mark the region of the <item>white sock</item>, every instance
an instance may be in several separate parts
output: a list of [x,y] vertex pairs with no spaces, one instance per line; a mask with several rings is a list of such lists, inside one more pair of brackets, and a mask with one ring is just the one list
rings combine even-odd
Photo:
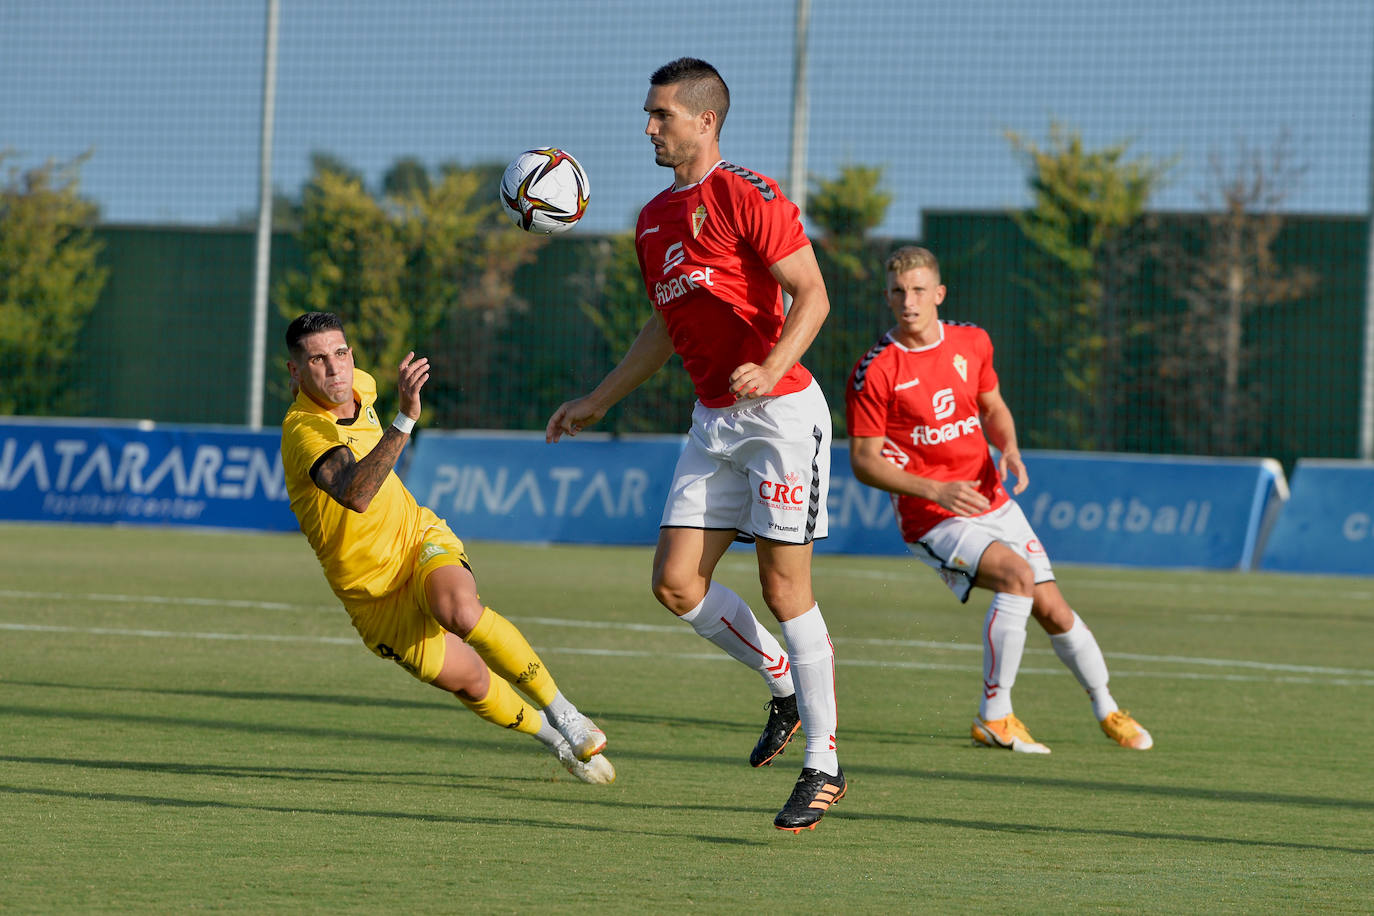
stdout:
[[803,767],[810,767],[831,775],[838,775],[839,768],[835,739],[837,727],[837,708],[835,694],[834,653],[827,629],[817,604],[798,617],[780,623],[790,652],[801,728],[807,733]]
[[561,734],[551,723],[546,713],[542,709],[539,713],[542,721],[540,730],[532,736],[551,750],[555,749],[560,742],[566,741]]
[[546,719],[566,719],[573,715],[578,714],[576,707],[568,700],[564,696],[561,691],[557,691],[554,698],[543,708]]
[[983,663],[984,687],[980,704],[979,716],[985,721],[1000,719],[1012,713],[1011,693],[1023,654],[1026,637],[1026,629],[1033,602],[1031,597],[998,592],[994,597],[984,622],[983,637],[984,652]]
[[690,624],[697,633],[723,650],[732,657],[759,673],[775,697],[785,697],[795,692],[791,672],[792,662],[775,637],[759,623],[749,606],[729,588],[713,582],[702,602],[680,618]]
[[1108,688],[1108,672],[1104,657],[1093,634],[1075,611],[1073,624],[1066,632],[1049,636],[1055,653],[1089,694],[1092,702],[1094,715],[1100,721],[1119,709]]

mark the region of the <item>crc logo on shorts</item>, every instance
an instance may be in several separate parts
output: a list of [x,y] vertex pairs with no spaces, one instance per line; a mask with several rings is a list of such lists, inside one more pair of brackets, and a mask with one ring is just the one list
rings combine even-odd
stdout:
[[952,388],[946,388],[938,391],[932,396],[932,405],[936,419],[945,419],[953,414],[956,408],[954,394]]
[[758,494],[760,502],[791,511],[800,510],[807,502],[806,486],[801,483],[802,477],[798,472],[787,472],[782,481],[763,480],[759,483]]

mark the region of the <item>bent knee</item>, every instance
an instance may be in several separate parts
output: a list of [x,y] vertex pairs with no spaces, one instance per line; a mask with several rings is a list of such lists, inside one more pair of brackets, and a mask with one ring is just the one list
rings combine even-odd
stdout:
[[486,609],[477,594],[447,593],[434,596],[431,600],[431,613],[441,626],[465,640],[476,626]]
[[672,576],[662,569],[655,569],[651,583],[651,591],[657,601],[670,611],[680,616],[690,611],[702,602],[710,583],[695,577]]
[[1034,572],[1028,563],[1019,556],[1006,549],[985,557],[975,576],[976,585],[996,591],[1026,597],[1033,597],[1035,592]]

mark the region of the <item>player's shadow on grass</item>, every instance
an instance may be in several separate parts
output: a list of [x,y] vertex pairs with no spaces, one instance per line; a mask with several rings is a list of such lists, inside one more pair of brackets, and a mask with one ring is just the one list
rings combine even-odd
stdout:
[[402,699],[360,695],[260,691],[246,690],[221,690],[154,687],[107,686],[61,682],[5,681],[7,685],[41,688],[45,690],[58,689],[97,692],[103,694],[148,694],[164,696],[245,701],[293,702],[350,707],[394,709],[432,709],[453,710],[454,704],[437,696],[432,700],[423,694],[414,699]]
[[435,778],[442,779],[438,784],[445,788],[480,788],[486,781],[485,777],[465,783],[431,771],[369,770],[328,767],[295,767],[248,764],[216,764],[181,761],[148,761],[41,756],[10,755],[0,755],[0,762],[45,767],[69,767],[84,770],[126,772],[181,776],[286,780],[304,782],[359,783],[371,785],[382,783],[397,783],[414,786],[424,785],[416,780]]
[[[673,839],[689,838],[708,843],[738,846],[768,846],[765,841],[745,837],[634,829],[627,829],[624,825],[610,826],[564,822],[552,819],[523,818],[506,815],[491,817],[467,814],[443,814],[370,809],[329,808],[294,805],[258,805],[216,800],[110,792],[88,792],[37,787],[0,786],[0,794],[73,800],[82,802],[99,801],[118,804],[210,810],[246,811],[295,817],[306,814],[334,817],[350,817],[391,820],[408,820],[425,823],[498,828],[524,827],[540,830],[556,830],[594,834],[633,834]],[[521,798],[526,803],[531,803],[528,798]]]
[[1374,854],[1374,847],[1358,847],[1248,838],[1099,827],[1082,827],[973,820],[939,817],[846,810],[842,814],[833,817],[857,820],[878,821],[888,824],[895,822],[916,826],[927,826],[974,830],[989,832],[1052,836],[1065,835],[1111,837],[1145,841],[1190,842],[1200,844],[1344,853],[1369,856]]
[[[826,819],[827,831],[843,830],[844,821],[862,821],[904,825],[969,829],[995,833],[1096,836],[1155,841],[1182,841],[1206,844],[1374,855],[1374,847],[1358,847],[1248,838],[1099,827],[1082,827],[950,818],[862,810],[862,796],[851,791],[844,802],[836,806]],[[704,813],[758,813],[753,806],[731,806],[700,803],[652,803],[641,800],[627,801],[604,797],[587,795],[565,800],[569,803],[604,808],[623,808],[629,810],[698,811]]]
[[[895,767],[871,766],[853,767],[855,773],[880,774],[889,778],[928,780],[941,783],[961,782],[1010,787],[1020,790],[1030,787],[1067,790],[1074,792],[1098,792],[1137,796],[1141,795],[1229,803],[1368,810],[1374,810],[1374,800],[1270,793],[1253,791],[1101,781],[1033,775],[1025,772],[1013,774],[998,774],[964,771],[940,771]],[[970,753],[1006,753],[992,750],[971,748]]]
[[[637,713],[619,710],[600,713],[606,720],[602,723],[609,735],[613,728],[630,724],[702,728],[718,735],[725,732],[741,735],[749,744],[745,749],[745,757],[767,721],[767,702],[761,700],[757,706],[758,714],[755,720],[740,719],[733,704],[729,711],[730,718],[688,715],[671,712]],[[841,736],[847,740],[888,740],[905,744],[911,743],[913,737],[910,732],[845,727]],[[587,709],[587,714],[597,720],[598,712]]]

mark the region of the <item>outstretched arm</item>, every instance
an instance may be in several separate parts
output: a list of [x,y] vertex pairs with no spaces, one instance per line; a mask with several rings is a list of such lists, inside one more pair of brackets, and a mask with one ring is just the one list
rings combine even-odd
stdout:
[[784,374],[800,360],[819,332],[830,310],[827,291],[812,246],[807,245],[770,266],[770,271],[793,300],[784,323],[779,341],[761,364],[747,363],[735,369],[730,378],[730,389],[736,398],[762,397],[770,392]]
[[[340,446],[327,453],[311,470],[311,476],[317,486],[346,508],[358,512],[366,511],[399,457],[410,435],[393,424],[387,427],[379,443],[360,460],[356,460],[348,447]],[[426,358],[415,359],[413,351],[400,363],[398,386],[401,413],[413,420],[418,419],[421,412],[420,391],[429,377],[429,364]]]
[[1001,453],[999,461],[999,476],[1005,486],[1011,474],[1018,480],[1011,492],[1016,496],[1027,488],[1029,479],[1019,451],[1013,415],[1000,394],[1000,385],[990,390],[982,393],[978,397],[982,424],[988,439]]
[[851,465],[856,478],[867,485],[892,493],[913,496],[928,500],[959,516],[971,516],[983,513],[990,507],[990,501],[978,490],[978,481],[939,481],[909,473],[884,457],[885,441],[882,437],[854,437],[849,440]]
[[672,356],[673,346],[663,317],[655,310],[643,326],[632,345],[620,362],[592,392],[580,398],[565,402],[556,410],[546,425],[546,442],[557,442],[564,433],[574,436],[585,427],[601,420],[608,410],[655,373]]

